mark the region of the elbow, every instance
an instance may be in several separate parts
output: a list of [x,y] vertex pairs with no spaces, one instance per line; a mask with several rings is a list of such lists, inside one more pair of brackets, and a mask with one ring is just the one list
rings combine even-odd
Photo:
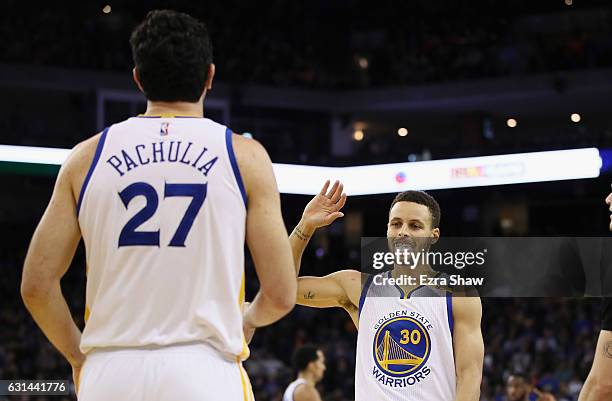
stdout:
[[296,303],[296,299],[297,289],[295,283],[294,284],[283,287],[270,288],[268,291],[263,291],[263,295],[265,296],[278,312],[280,312],[284,314],[288,314],[295,307]]
[[38,281],[30,279],[24,277],[21,282],[20,293],[22,299],[25,305],[29,309],[33,305],[45,300],[49,292],[47,288],[42,281]]

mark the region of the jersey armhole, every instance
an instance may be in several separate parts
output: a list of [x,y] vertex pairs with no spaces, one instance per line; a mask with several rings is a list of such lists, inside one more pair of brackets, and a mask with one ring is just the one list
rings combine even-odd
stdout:
[[102,133],[98,142],[95,153],[93,159],[83,183],[79,194],[79,198],[77,202],[77,218],[79,215],[86,189],[93,173],[98,162],[103,148],[109,127],[106,127]]
[[358,307],[359,307],[358,312],[358,316],[360,316],[365,300],[367,296],[367,293],[371,284],[373,280],[374,275],[370,275],[367,280],[362,290]]
[[247,199],[246,192],[240,172],[238,164],[235,155],[232,142],[232,131],[228,128],[226,128],[226,134],[225,132],[227,150],[230,162],[234,175],[236,182],[241,194],[245,207],[247,206]]

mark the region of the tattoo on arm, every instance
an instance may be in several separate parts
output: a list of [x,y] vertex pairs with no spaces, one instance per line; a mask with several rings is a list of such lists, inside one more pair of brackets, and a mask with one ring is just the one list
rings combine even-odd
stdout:
[[309,290],[307,294],[304,294],[304,299],[313,299],[315,295],[310,291]]
[[612,341],[608,341],[608,342],[604,344],[604,356],[608,358],[612,359]]
[[294,235],[299,239],[303,241],[305,241],[309,240],[310,236],[305,234],[299,227],[295,227],[295,228],[292,233],[292,235]]

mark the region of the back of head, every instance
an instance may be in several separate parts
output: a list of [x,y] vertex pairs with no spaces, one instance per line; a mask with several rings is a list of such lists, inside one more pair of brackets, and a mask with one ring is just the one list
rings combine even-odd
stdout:
[[180,101],[193,103],[198,101],[202,95],[205,87],[208,66],[213,62],[212,47],[206,26],[201,22],[186,14],[168,10],[153,10],[148,13],[144,21],[134,29],[130,39],[133,57],[138,77],[144,93],[148,100],[155,101],[175,102]]
[[307,369],[308,365],[312,362],[315,362],[318,358],[318,353],[317,355],[318,348],[310,345],[306,345],[299,348],[294,352],[293,357],[293,366],[298,372],[302,372]]

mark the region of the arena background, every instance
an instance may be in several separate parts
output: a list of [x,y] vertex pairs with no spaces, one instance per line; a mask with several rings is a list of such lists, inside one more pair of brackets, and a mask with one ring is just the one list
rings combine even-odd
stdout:
[[[612,6],[605,0],[493,1],[329,1],[248,3],[236,1],[214,2],[89,2],[76,6],[7,0],[0,15],[0,144],[70,148],[104,126],[144,111],[145,102],[131,81],[131,58],[128,41],[130,30],[152,8],[172,8],[203,18],[211,32],[217,76],[205,107],[205,115],[229,125],[235,132],[249,133],[266,146],[274,162],[331,166],[346,166],[589,147],[612,148]],[[483,299],[483,331],[486,350],[481,400],[505,400],[503,384],[510,371],[521,371],[541,388],[552,392],[559,400],[574,401],[590,367],[599,324],[599,303],[591,299]],[[608,236],[609,213],[603,201],[610,189],[611,178],[605,162],[600,177],[592,179],[431,191],[442,207],[441,234],[456,236]],[[0,379],[70,379],[70,367],[42,336],[23,306],[19,294],[20,272],[29,240],[51,194],[57,167],[0,162],[0,219],[2,230],[0,246]],[[324,400],[351,400],[353,396],[356,330],[343,310],[309,310],[298,306],[287,318],[256,333],[247,366],[257,400],[280,400],[284,387],[295,378],[288,361],[293,350],[303,343],[319,344],[326,353],[328,369],[320,388]],[[316,234],[304,256],[303,274],[322,275],[345,267],[359,267],[359,237],[384,235],[391,194],[349,197],[344,219]],[[62,286],[79,325],[83,324],[85,270],[82,246]],[[309,196],[282,195],[283,214],[289,231],[296,222]],[[247,264],[248,298],[256,294],[257,284],[251,264]],[[71,399],[76,398],[22,396],[19,400]],[[330,95],[340,95],[347,103],[329,104]]]

